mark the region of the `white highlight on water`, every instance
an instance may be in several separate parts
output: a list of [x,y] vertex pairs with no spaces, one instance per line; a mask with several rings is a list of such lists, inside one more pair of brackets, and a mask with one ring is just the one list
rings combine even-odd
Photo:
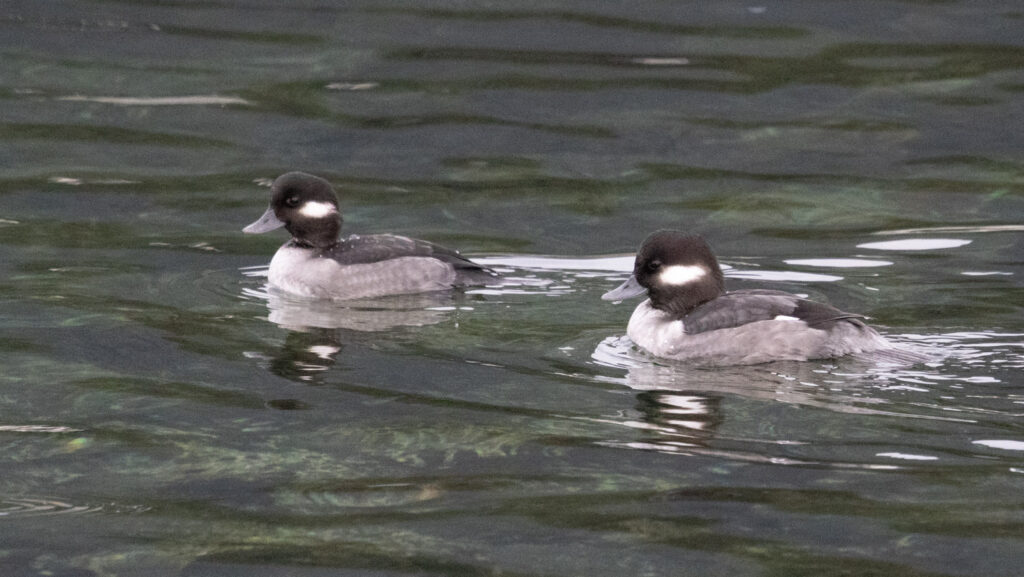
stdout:
[[680,57],[638,57],[631,59],[631,63],[647,66],[685,66],[691,63],[688,58]]
[[380,86],[375,82],[337,82],[335,83],[331,83],[325,86],[328,90],[353,91],[361,91],[374,89]]
[[1024,441],[1008,440],[978,440],[973,442],[973,444],[977,444],[992,448],[1014,451],[1024,451]]
[[790,265],[832,268],[860,268],[890,266],[893,262],[881,260],[875,260],[848,258],[823,258],[819,259],[794,259],[783,261]]
[[927,461],[938,460],[938,457],[927,455],[910,454],[897,452],[889,452],[887,453],[878,453],[876,456],[907,460],[912,460]]
[[206,105],[248,105],[252,103],[242,98],[232,96],[206,95],[174,96],[168,97],[122,97],[88,96],[75,95],[71,96],[59,97],[57,100],[77,102],[92,102],[128,106],[173,106]]
[[874,232],[875,235],[899,235],[929,233],[959,233],[963,234],[972,233],[1005,232],[1015,232],[1024,231],[1024,224],[1015,224],[1011,225],[994,225],[972,226],[948,226],[904,229]]
[[933,250],[955,248],[970,244],[972,240],[958,239],[924,238],[911,239],[866,243],[857,245],[858,248],[863,248],[879,250],[910,251]]
[[780,282],[834,282],[843,280],[843,276],[829,275],[815,273],[792,271],[779,271],[753,269],[749,270],[736,270],[724,272],[727,277],[771,282],[775,281]]
[[587,258],[573,258],[546,256],[532,256],[516,255],[510,256],[475,257],[474,261],[480,264],[491,267],[508,267],[516,269],[562,270],[567,271],[602,271],[627,273],[632,271],[635,259],[633,255],[614,256]]

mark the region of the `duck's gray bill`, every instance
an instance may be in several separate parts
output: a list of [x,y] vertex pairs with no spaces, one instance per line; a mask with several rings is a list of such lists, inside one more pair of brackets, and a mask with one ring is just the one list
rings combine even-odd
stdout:
[[257,234],[271,231],[285,226],[285,223],[277,218],[272,207],[267,209],[265,213],[256,221],[242,229],[245,233]]
[[628,280],[618,287],[603,294],[601,298],[608,301],[619,301],[633,297],[645,293],[647,289],[639,284],[635,276],[631,275]]

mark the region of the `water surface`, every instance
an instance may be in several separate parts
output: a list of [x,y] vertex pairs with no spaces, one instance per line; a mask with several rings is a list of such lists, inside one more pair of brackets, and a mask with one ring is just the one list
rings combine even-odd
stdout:
[[[812,575],[1011,576],[1024,563],[1024,267],[1023,12],[1016,2],[546,3],[482,6],[453,2],[58,2],[8,2],[0,12],[0,571],[3,575],[113,576],[142,575]],[[647,233],[663,226],[703,233],[723,260],[730,287],[788,289],[865,315],[894,341],[935,352],[936,362],[900,368],[851,359],[706,370],[646,358],[622,338],[633,303],[613,305],[598,298],[626,277],[633,251]],[[321,174],[338,186],[349,232],[396,232],[442,242],[500,269],[510,281],[500,287],[348,303],[311,303],[276,294],[265,287],[265,266],[284,237],[240,234],[265,209],[270,179],[295,168]]]

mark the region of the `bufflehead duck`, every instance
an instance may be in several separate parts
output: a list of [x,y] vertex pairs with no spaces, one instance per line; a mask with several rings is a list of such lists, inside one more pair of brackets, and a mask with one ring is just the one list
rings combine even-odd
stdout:
[[315,298],[354,299],[442,290],[469,285],[485,284],[494,280],[496,273],[463,257],[457,252],[426,241],[388,234],[350,236],[339,240],[342,221],[335,190],[325,179],[301,172],[290,172],[277,178],[272,185],[270,206],[258,220],[243,229],[244,233],[262,233],[284,227],[293,237],[275,253],[269,267],[268,280],[271,285],[289,293]]
[[642,244],[636,256],[633,274],[625,283],[602,296],[604,300],[619,301],[646,292],[649,298],[636,308],[628,324],[627,334],[635,344],[658,357],[712,365],[753,364],[781,360],[805,360],[829,358],[893,348],[891,344],[865,323],[861,315],[843,312],[829,305],[808,300],[786,292],[771,290],[749,290],[725,291],[723,275],[716,258],[702,237],[664,230],[653,233]]

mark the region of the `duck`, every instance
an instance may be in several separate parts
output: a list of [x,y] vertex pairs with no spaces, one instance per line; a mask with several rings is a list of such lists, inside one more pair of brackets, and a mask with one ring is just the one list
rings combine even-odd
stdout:
[[496,282],[497,273],[464,257],[456,251],[427,241],[393,234],[381,234],[340,236],[343,221],[336,191],[328,181],[315,175],[296,171],[281,175],[272,183],[270,205],[260,218],[242,229],[244,233],[257,234],[285,228],[292,237],[274,253],[268,269],[268,282],[271,287],[294,295],[316,299],[347,300],[437,291]]
[[867,324],[864,315],[844,312],[830,305],[810,300],[784,291],[757,289],[726,291],[723,274],[716,257],[703,237],[674,230],[659,230],[649,235],[637,251],[631,276],[618,287],[601,295],[605,301],[619,301],[644,294],[649,297],[635,308],[628,323],[627,336],[635,345],[656,357],[704,365],[747,365],[778,361],[805,361],[895,349],[894,345]]

